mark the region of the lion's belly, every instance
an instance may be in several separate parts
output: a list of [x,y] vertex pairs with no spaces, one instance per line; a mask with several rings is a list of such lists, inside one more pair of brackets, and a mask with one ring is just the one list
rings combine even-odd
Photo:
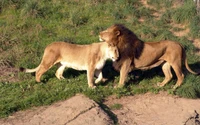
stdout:
[[71,62],[61,61],[63,62],[59,62],[66,67],[72,68],[78,70],[87,70],[87,66],[83,64],[80,64],[75,62]]
[[163,60],[159,60],[155,62],[148,65],[146,64],[147,65],[143,64],[145,65],[139,65],[136,67],[134,68],[142,70],[148,70],[158,66],[164,63],[166,61]]
[[165,49],[159,49],[162,47],[157,46],[159,47],[155,47],[151,45],[153,44],[145,44],[145,46],[143,52],[139,58],[140,59],[134,59],[134,62],[135,68],[140,69],[146,69],[148,67],[154,67],[160,64],[164,61],[163,58],[163,54]]

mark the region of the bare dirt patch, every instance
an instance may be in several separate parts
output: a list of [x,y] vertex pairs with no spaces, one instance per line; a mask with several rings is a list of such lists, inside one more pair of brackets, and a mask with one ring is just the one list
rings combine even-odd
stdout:
[[156,94],[149,93],[141,95],[129,96],[118,98],[115,96],[111,96],[106,99],[104,103],[107,107],[111,107],[117,104],[122,106],[118,109],[111,109],[111,111],[115,117],[115,121],[96,103],[83,95],[77,95],[67,100],[55,103],[49,106],[45,106],[34,108],[28,110],[15,113],[7,118],[0,119],[0,125],[40,125],[38,124],[46,125],[105,125],[109,125],[114,124],[114,121],[120,125],[199,125],[200,123],[199,115],[200,111],[200,99],[188,99],[182,98],[175,96],[169,95],[165,92],[160,92],[162,93]]
[[105,101],[105,105],[109,105],[107,106],[110,107],[115,104],[119,104],[122,105],[122,108],[113,110],[110,110],[117,116],[119,125],[199,125],[200,121],[198,117],[198,113],[200,113],[200,99],[188,99],[182,98],[175,96],[169,95],[166,93],[162,92],[159,94],[155,94],[149,93],[142,95],[123,97],[119,99],[115,97],[111,96]]
[[178,28],[183,30],[178,31],[174,31],[171,29],[170,31],[176,36],[181,37],[186,36],[187,37],[190,31],[190,29],[185,25],[181,24],[171,23],[171,24],[173,28]]
[[0,82],[15,82],[19,81],[18,75],[19,69],[11,67],[12,66],[0,66]]
[[4,119],[0,119],[0,125],[109,125],[113,124],[113,122],[109,117],[98,105],[98,104],[83,95],[77,95],[65,101],[55,103],[50,106],[46,106],[35,108],[29,109],[31,110],[21,111],[16,113]]

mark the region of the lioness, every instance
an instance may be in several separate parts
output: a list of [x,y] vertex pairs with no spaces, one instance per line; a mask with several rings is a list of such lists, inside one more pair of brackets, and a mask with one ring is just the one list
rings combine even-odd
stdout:
[[118,59],[119,55],[118,50],[116,46],[113,46],[105,42],[95,43],[86,45],[82,45],[72,44],[64,42],[55,42],[48,45],[45,49],[44,54],[42,60],[40,64],[37,68],[33,69],[27,69],[21,68],[21,71],[24,71],[28,73],[35,72],[36,72],[36,81],[39,82],[42,75],[50,68],[54,65],[58,63],[61,65],[59,67],[55,74],[58,79],[64,78],[62,74],[66,66],[77,70],[87,70],[87,75],[88,83],[89,87],[95,87],[93,83],[93,78],[95,74],[98,78],[95,81],[95,83],[101,82],[103,78],[102,73],[102,71],[101,71],[107,59],[111,59],[114,61]]
[[111,43],[117,46],[119,51],[120,57],[119,61],[113,63],[114,68],[118,70],[120,70],[120,76],[119,87],[123,87],[126,78],[128,73],[133,70],[138,69],[145,70],[162,65],[162,69],[165,76],[165,78],[162,82],[157,84],[157,85],[162,87],[163,86],[169,82],[172,79],[171,66],[175,72],[176,75],[178,80],[173,88],[175,89],[182,84],[184,78],[184,74],[182,72],[182,62],[183,60],[188,71],[194,74],[198,74],[197,73],[191,70],[188,65],[185,51],[181,45],[177,42],[172,41],[168,40],[157,42],[144,42],[137,38],[137,36],[130,30],[124,26],[120,24],[116,24],[99,33],[100,41],[106,41],[107,43]]

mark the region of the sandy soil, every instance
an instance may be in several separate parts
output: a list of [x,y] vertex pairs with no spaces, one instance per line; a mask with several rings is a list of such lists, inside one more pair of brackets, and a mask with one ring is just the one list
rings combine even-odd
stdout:
[[55,103],[50,106],[45,106],[37,107],[24,111],[20,111],[8,117],[9,118],[0,119],[0,125],[112,125],[113,123],[112,119],[101,109],[97,103],[83,95],[79,94],[77,94],[77,95],[69,99]]
[[156,94],[149,93],[142,95],[130,96],[117,99],[118,98],[112,96],[108,98],[105,102],[105,104],[109,106],[107,107],[112,107],[112,105],[117,104],[123,106],[119,109],[111,110],[117,117],[119,125],[200,125],[200,121],[198,117],[200,112],[200,99],[190,99],[180,98],[175,96],[169,95],[165,92],[160,92],[162,93]]
[[119,98],[114,97],[116,96],[111,96],[106,99],[104,103],[107,107],[111,107],[117,104],[122,106],[118,109],[111,109],[109,115],[96,103],[83,95],[78,95],[71,98],[67,100],[55,103],[49,106],[46,106],[34,108],[28,110],[15,113],[7,118],[0,119],[0,124],[3,125],[57,125],[105,125],[109,125],[117,123],[120,125],[200,125],[199,112],[200,114],[200,99],[187,99],[169,95],[165,92],[160,92],[162,93],[156,94],[149,93],[141,95],[130,96]]

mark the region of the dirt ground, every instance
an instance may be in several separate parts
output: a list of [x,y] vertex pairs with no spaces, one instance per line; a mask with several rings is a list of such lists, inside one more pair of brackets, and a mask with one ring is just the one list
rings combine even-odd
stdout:
[[169,95],[165,92],[162,92],[158,94],[147,93],[142,95],[138,95],[125,97],[118,99],[117,98],[112,96],[108,98],[105,102],[105,105],[111,106],[115,104],[122,105],[121,109],[113,110],[111,111],[117,116],[118,122],[121,125],[200,125],[199,112],[200,114],[200,99],[188,99],[182,98],[175,96]]
[[0,125],[112,125],[113,123],[112,119],[101,109],[97,103],[83,95],[79,94],[75,95],[77,96],[72,97],[69,99],[55,103],[49,106],[34,107],[34,108],[24,111],[20,111],[8,117],[9,118],[0,119]]
[[34,108],[28,110],[15,113],[7,118],[0,119],[0,124],[3,125],[111,125],[117,123],[120,125],[200,125],[199,112],[200,114],[200,99],[187,99],[169,95],[165,92],[160,92],[162,93],[156,94],[148,93],[140,95],[130,96],[119,98],[114,97],[116,96],[111,96],[106,99],[104,103],[107,107],[111,107],[114,105],[121,105],[121,107],[117,109],[111,109],[110,113],[105,112],[98,104],[83,95],[77,95],[67,100],[60,102],[55,103],[49,106],[45,106]]

